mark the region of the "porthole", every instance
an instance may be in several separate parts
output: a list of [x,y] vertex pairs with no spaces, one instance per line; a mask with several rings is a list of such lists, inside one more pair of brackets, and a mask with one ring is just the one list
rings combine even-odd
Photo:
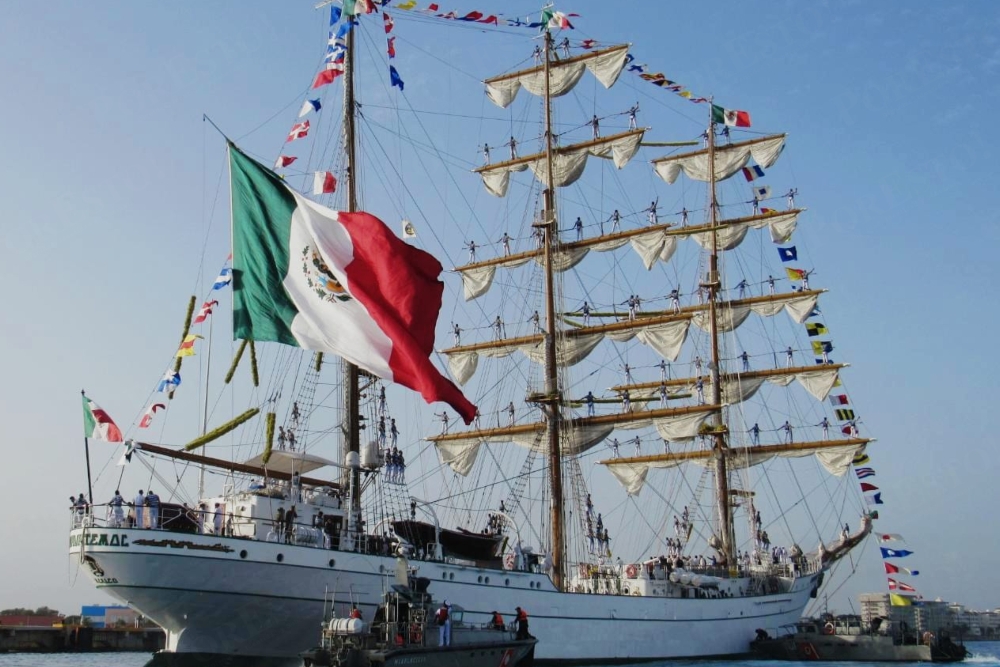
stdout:
[[333,568],[334,566],[335,568],[335,561],[334,559],[330,559],[328,562],[329,567]]
[[485,576],[485,583],[488,584],[490,583],[490,579],[488,575],[486,578]]
[[454,573],[449,573],[449,580],[454,580]]
[[448,573],[444,572],[446,573],[442,573],[442,576],[443,580],[447,580],[448,578]]
[[284,558],[283,554],[279,553],[276,558],[277,562],[283,562]]
[[510,581],[508,577],[506,580],[505,578],[505,586],[509,586],[510,585]]
[[385,569],[384,565],[380,565],[379,568],[380,575],[381,574],[385,572]]
[[478,583],[482,583],[483,582],[483,578],[481,575],[477,577],[477,581]]
[[241,550],[239,554],[240,558],[242,559],[246,559],[248,554],[249,553],[245,550]]

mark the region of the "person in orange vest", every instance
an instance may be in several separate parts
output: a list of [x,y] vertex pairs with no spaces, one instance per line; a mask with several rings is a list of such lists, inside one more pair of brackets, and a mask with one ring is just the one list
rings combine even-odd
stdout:
[[349,617],[352,619],[357,619],[362,620],[362,614],[355,604],[353,605]]
[[494,610],[492,613],[491,626],[492,629],[501,631],[505,630],[505,626],[504,621],[502,616],[499,612]]
[[516,620],[517,628],[516,639],[520,640],[533,638],[528,631],[528,616],[526,612],[519,607],[515,607],[516,615]]

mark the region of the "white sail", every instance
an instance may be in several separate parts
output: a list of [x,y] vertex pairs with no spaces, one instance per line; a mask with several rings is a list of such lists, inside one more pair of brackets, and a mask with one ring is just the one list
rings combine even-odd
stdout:
[[[676,251],[678,239],[690,238],[706,249],[711,248],[711,233],[706,225],[676,228],[671,225],[659,225],[648,230],[635,230],[588,239],[563,245],[553,255],[553,270],[563,272],[578,265],[590,251],[606,252],[616,250],[629,243],[649,271],[657,261],[668,263]],[[741,244],[749,229],[769,228],[773,243],[787,243],[796,228],[799,214],[805,209],[796,209],[785,212],[720,221],[718,231],[718,246],[720,250],[732,250]],[[485,262],[480,262],[455,269],[462,276],[465,301],[471,300],[487,292],[492,285],[497,268],[513,269],[522,266],[532,259],[539,263],[543,262],[543,252],[537,250]]]
[[[582,176],[589,156],[611,158],[617,169],[622,169],[638,151],[645,129],[642,128],[574,145],[555,149],[552,156],[553,184],[558,187],[563,187],[573,184]],[[548,176],[548,162],[545,153],[537,153],[532,155],[482,167],[475,170],[482,178],[487,191],[497,197],[504,197],[508,190],[511,173],[530,169],[540,183],[546,183]]]
[[[697,436],[705,420],[716,410],[715,406],[702,406],[693,409],[689,408],[629,413],[595,419],[579,419],[566,422],[561,430],[560,452],[563,457],[575,457],[588,451],[602,442],[616,429],[631,430],[652,426],[656,428],[662,438],[675,442],[684,442],[692,440]],[[482,445],[511,443],[525,448],[543,452],[547,446],[544,436],[547,426],[543,421],[531,424],[449,435],[445,434],[427,437],[436,446],[441,462],[462,476],[467,476],[473,468]]]
[[[725,450],[729,468],[739,469],[757,466],[777,458],[798,458],[814,455],[827,472],[835,476],[841,476],[849,470],[852,460],[873,440],[853,438],[843,442],[833,441],[820,441],[795,445],[779,445],[732,449]],[[692,452],[660,456],[613,459],[601,461],[622,485],[629,495],[638,495],[644,484],[649,470],[674,468],[689,463],[702,466],[712,466],[718,453],[710,449]]]
[[[553,97],[559,97],[571,91],[579,81],[585,70],[589,69],[605,88],[611,88],[617,80],[626,62],[629,45],[625,44],[553,62],[550,66],[549,94]],[[530,93],[537,96],[545,96],[545,67],[540,65],[526,70],[492,78],[485,81],[487,95],[492,102],[503,109],[509,106],[522,86]]]
[[[738,142],[715,148],[715,180],[720,181],[731,177],[747,164],[751,156],[762,168],[768,168],[774,164],[783,149],[786,135],[782,134],[774,136]],[[707,149],[660,158],[653,161],[655,171],[667,184],[673,184],[682,170],[690,179],[709,182],[711,176],[709,168],[709,154]]]

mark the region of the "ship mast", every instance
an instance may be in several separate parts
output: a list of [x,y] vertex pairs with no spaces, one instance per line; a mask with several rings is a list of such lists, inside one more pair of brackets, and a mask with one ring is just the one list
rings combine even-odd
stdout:
[[[345,142],[347,186],[347,212],[357,211],[355,114],[356,108],[354,89],[354,51],[355,33],[354,26],[346,34],[347,46],[344,61],[344,92]],[[360,454],[360,405],[359,370],[357,366],[345,360],[343,364],[344,374],[344,391],[347,451]],[[356,516],[361,507],[360,480],[360,471],[358,467],[354,467],[349,470],[351,507],[352,513]]]
[[[709,269],[706,281],[700,285],[708,290],[712,362],[710,368],[712,383],[712,404],[721,406],[722,396],[717,305],[717,299],[721,286],[718,265],[718,208],[715,169],[715,123],[712,111],[713,104],[710,99],[709,105],[708,146],[710,191],[709,202],[711,237],[711,249]],[[720,411],[712,416],[715,460],[714,468],[716,500],[721,543],[718,548],[726,564],[733,565],[733,546],[734,538],[728,478],[726,431]]]
[[552,110],[550,90],[550,74],[552,46],[553,42],[551,32],[546,29],[544,50],[546,167],[547,175],[544,197],[544,208],[540,225],[544,232],[546,332],[545,351],[545,402],[549,406],[546,412],[548,423],[548,461],[550,485],[550,509],[552,572],[552,581],[557,589],[563,589],[564,558],[565,550],[564,541],[563,500],[560,437],[561,399],[558,382],[558,370],[556,358],[556,322],[554,284],[553,254],[558,228],[555,211],[555,187],[553,173],[553,151]]

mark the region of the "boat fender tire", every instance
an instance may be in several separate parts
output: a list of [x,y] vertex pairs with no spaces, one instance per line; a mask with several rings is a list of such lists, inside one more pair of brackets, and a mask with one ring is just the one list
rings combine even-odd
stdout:
[[635,564],[629,564],[626,568],[625,572],[628,578],[633,579],[637,578],[638,570]]

